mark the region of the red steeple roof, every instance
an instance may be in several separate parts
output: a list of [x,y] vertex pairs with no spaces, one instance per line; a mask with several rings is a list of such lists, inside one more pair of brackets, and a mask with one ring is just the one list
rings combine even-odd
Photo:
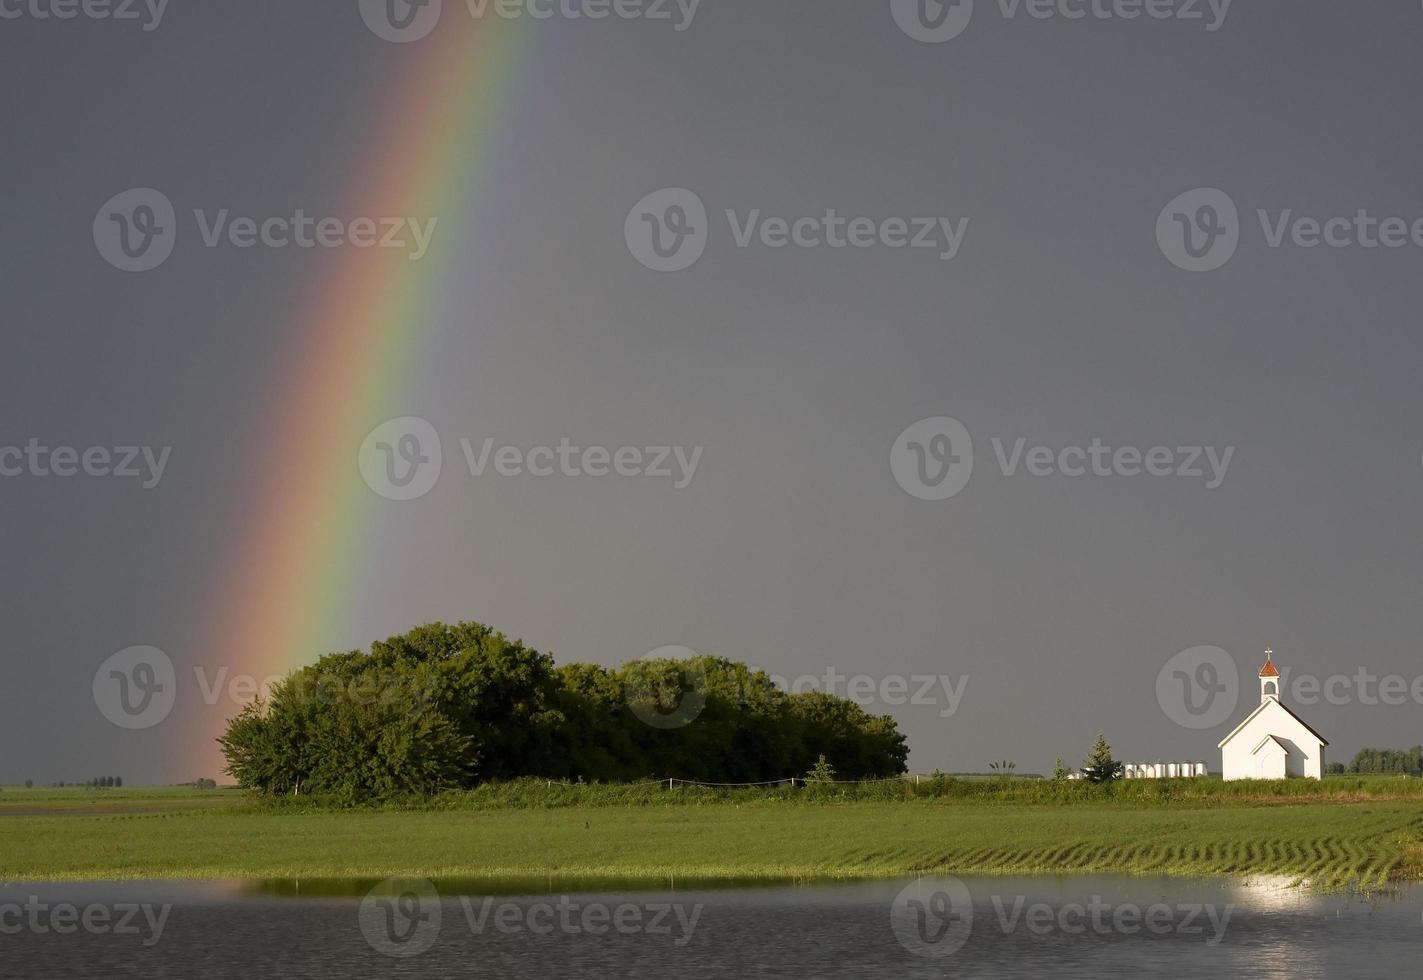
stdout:
[[1265,664],[1260,671],[1258,676],[1262,678],[1271,677],[1278,677],[1279,673],[1273,664],[1272,659],[1272,650],[1266,650],[1267,659]]

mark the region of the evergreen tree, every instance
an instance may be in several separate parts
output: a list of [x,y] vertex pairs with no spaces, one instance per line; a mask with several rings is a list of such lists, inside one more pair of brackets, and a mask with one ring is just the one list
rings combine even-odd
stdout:
[[1103,734],[1099,733],[1093,748],[1086,761],[1083,770],[1086,779],[1094,783],[1102,783],[1115,781],[1121,779],[1123,774],[1123,764],[1113,759],[1110,747]]
[[821,754],[812,770],[805,776],[807,783],[834,783],[837,773],[825,755]]

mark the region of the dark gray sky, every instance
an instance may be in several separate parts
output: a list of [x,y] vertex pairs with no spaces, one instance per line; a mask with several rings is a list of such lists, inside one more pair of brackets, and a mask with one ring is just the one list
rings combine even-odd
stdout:
[[[1418,538],[1423,489],[1419,309],[1423,241],[1372,249],[1336,224],[1337,247],[1272,242],[1260,219],[1423,219],[1416,103],[1423,10],[1417,3],[1238,0],[1215,32],[1206,20],[1034,17],[979,0],[967,30],[942,44],[916,41],[897,25],[889,0],[704,0],[686,31],[662,21],[553,19],[525,24],[476,193],[437,215],[461,249],[421,331],[411,382],[378,403],[351,391],[352,412],[428,419],[443,439],[445,471],[433,491],[413,502],[382,501],[362,484],[351,444],[348,492],[367,495],[357,578],[324,648],[359,646],[430,619],[479,618],[563,659],[618,663],[670,643],[736,657],[786,677],[840,675],[969,678],[957,706],[866,704],[901,720],[915,769],[977,770],[1002,757],[1029,771],[1080,760],[1101,729],[1124,758],[1204,759],[1255,698],[1253,673],[1267,644],[1298,674],[1421,676]],[[338,257],[321,250],[202,248],[191,211],[360,217],[346,190],[381,134],[381,99],[431,51],[431,41],[392,45],[366,28],[356,4],[172,4],[159,23],[37,19],[28,3],[0,0],[1,103],[0,284],[6,378],[0,389],[0,446],[173,447],[160,482],[22,473],[0,478],[6,682],[0,689],[0,782],[71,780],[118,772],[133,782],[189,780],[190,743],[235,707],[197,702],[192,670],[213,642],[207,615],[249,528],[236,526],[280,369],[290,367],[311,282]],[[517,446],[703,447],[689,486],[653,478],[470,475],[458,439]],[[726,213],[969,220],[959,250],[737,246]],[[1203,477],[1008,475],[995,455],[1026,447],[1151,447],[1234,449],[1219,487]],[[95,248],[94,216],[115,193],[157,187],[176,204],[181,232],[171,259],[149,273],[118,272]],[[179,705],[162,725],[128,732],[105,721],[91,684],[105,658],[135,644],[163,648],[177,666]],[[1361,747],[1423,741],[1423,687],[1389,706],[1356,681],[1301,711],[1344,761]],[[706,253],[675,275],[644,268],[623,237],[630,208],[660,188],[692,188],[708,210]],[[1228,649],[1245,674],[1239,709],[1204,731],[1181,727],[1157,695],[1157,677],[1174,654],[1204,644]],[[973,439],[973,478],[952,499],[921,500],[901,489],[890,462],[910,424],[940,415],[961,421]],[[1169,260],[1156,228],[1167,202],[1197,188],[1219,188],[1237,208],[1238,251],[1218,269],[1188,273]],[[462,4],[449,0],[437,30],[478,34]],[[1199,195],[1170,213],[1205,225]]]

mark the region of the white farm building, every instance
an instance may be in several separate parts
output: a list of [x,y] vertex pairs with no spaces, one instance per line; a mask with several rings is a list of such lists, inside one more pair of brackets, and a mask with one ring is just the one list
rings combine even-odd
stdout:
[[1324,749],[1330,743],[1281,702],[1280,674],[1272,660],[1272,651],[1266,651],[1266,663],[1258,674],[1261,684],[1261,702],[1236,728],[1219,743],[1222,754],[1222,773],[1225,780],[1248,779],[1282,779],[1290,777],[1321,779],[1325,768]]

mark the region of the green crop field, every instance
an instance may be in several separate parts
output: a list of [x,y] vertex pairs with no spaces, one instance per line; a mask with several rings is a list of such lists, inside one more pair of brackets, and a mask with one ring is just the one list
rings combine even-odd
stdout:
[[674,791],[650,787],[494,787],[405,809],[330,809],[303,803],[257,804],[232,790],[6,791],[0,794],[0,880],[175,878],[381,878],[393,875],[472,879],[551,877],[568,880],[665,878],[797,880],[938,873],[1115,873],[1214,876],[1285,875],[1321,886],[1376,885],[1423,876],[1423,802],[1413,781],[1355,781],[1256,785],[1252,794],[1218,783],[1071,788],[1051,800],[1051,784],[968,784],[935,796],[908,796],[904,789],[823,793]]

